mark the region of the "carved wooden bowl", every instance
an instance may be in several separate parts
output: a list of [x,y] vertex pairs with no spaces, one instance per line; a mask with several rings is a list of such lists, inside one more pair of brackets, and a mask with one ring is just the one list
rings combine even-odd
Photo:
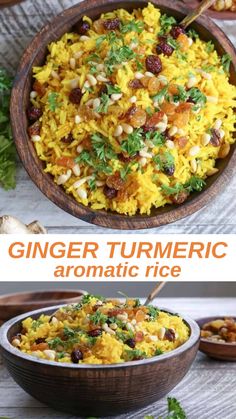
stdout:
[[[44,164],[37,156],[33,144],[29,139],[27,132],[28,123],[26,115],[26,110],[29,104],[29,95],[31,90],[32,76],[32,67],[42,65],[45,59],[48,44],[58,39],[86,14],[93,19],[97,18],[102,12],[107,12],[121,7],[131,10],[138,7],[143,7],[148,3],[144,0],[128,1],[114,0],[87,0],[66,10],[55,18],[52,22],[44,27],[36,36],[26,50],[20,62],[12,94],[11,105],[11,117],[14,139],[21,159],[31,178],[43,193],[58,206],[78,218],[90,223],[110,228],[123,229],[141,229],[155,227],[173,222],[189,215],[201,209],[219,193],[232,177],[236,159],[235,145],[231,147],[229,155],[224,160],[218,160],[217,165],[219,172],[213,176],[207,179],[207,185],[201,193],[193,193],[185,203],[179,206],[169,205],[157,209],[153,208],[150,215],[141,215],[127,216],[103,210],[93,210],[78,203],[60,187],[55,184],[51,175],[43,172]],[[235,49],[226,36],[209,18],[202,16],[192,26],[200,35],[202,39],[207,41],[212,40],[220,55],[227,53],[231,55],[232,61],[230,72],[230,81],[236,85],[236,58]],[[153,0],[154,4],[160,8],[162,12],[172,15],[179,21],[189,12],[185,4],[168,0]]]
[[27,317],[37,318],[43,313],[51,315],[59,306],[31,312],[17,317],[4,324],[0,330],[0,344],[4,361],[12,377],[26,392],[42,402],[58,410],[65,411],[77,416],[94,416],[98,417],[123,413],[141,408],[158,400],[164,396],[178,384],[188,371],[196,355],[198,349],[200,332],[198,325],[186,316],[182,316],[189,328],[190,332],[189,340],[178,348],[168,353],[153,358],[119,364],[103,365],[70,364],[45,361],[26,355],[15,348],[9,343],[12,337],[21,330],[21,322]]

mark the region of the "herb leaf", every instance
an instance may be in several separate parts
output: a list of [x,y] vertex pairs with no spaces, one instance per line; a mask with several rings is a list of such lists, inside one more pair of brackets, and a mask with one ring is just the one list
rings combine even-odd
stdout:
[[108,316],[104,314],[99,310],[98,309],[95,313],[95,314],[90,315],[90,320],[94,325],[101,324],[101,325],[105,323],[106,323],[106,322],[108,318]]
[[127,23],[122,25],[121,30],[121,32],[125,34],[126,33],[133,31],[134,32],[141,33],[144,27],[144,23],[142,21],[138,21],[132,20]]
[[142,129],[137,129],[132,132],[134,133],[129,134],[127,138],[122,142],[121,146],[121,150],[127,153],[128,153],[129,156],[133,156],[143,148],[144,144],[142,135],[143,133]]
[[101,97],[101,102],[99,106],[95,109],[96,112],[106,114],[108,112],[108,108],[110,100],[108,95],[104,93],[103,93]]
[[184,187],[190,192],[196,191],[200,192],[204,187],[206,184],[206,182],[202,179],[196,176],[192,176],[189,181],[185,183]]
[[113,159],[117,157],[115,152],[113,151],[112,147],[108,142],[106,138],[100,135],[95,133],[91,137],[93,148],[98,159],[104,161],[104,162],[108,159]]
[[171,30],[172,26],[177,23],[175,18],[171,16],[166,16],[168,15],[164,14],[162,16],[161,14],[160,20],[161,32],[160,30],[159,35],[163,35],[167,33]]
[[229,54],[225,54],[221,57],[221,61],[224,71],[227,73],[229,73],[231,61],[232,60]]
[[55,92],[50,92],[48,96],[48,100],[49,108],[52,112],[55,112],[56,109],[61,106],[61,103],[58,103],[58,98],[59,94]]

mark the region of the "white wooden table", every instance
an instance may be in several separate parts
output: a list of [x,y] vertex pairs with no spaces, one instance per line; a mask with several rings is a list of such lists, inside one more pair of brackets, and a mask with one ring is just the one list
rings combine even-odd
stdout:
[[[24,49],[38,30],[47,22],[64,9],[76,4],[80,0],[26,0],[25,2],[7,9],[0,10],[0,63],[10,70],[14,74],[21,55]],[[42,194],[32,182],[25,171],[19,163],[19,168],[17,178],[17,186],[16,190],[7,193],[0,190],[0,215],[5,213],[16,216],[28,223],[37,217],[44,225],[48,227],[50,232],[58,233],[97,232],[103,233],[110,231],[105,229],[92,226],[75,218],[61,210],[48,200]],[[168,226],[155,229],[159,233],[236,233],[236,200],[234,199],[236,194],[236,177],[229,179],[228,184],[224,191],[209,205],[204,209],[185,219]],[[236,28],[235,21],[227,22],[217,21],[234,43],[236,42]]]
[[[198,355],[190,371],[183,380],[169,395],[175,397],[180,401],[186,412],[188,419],[236,419],[236,363],[229,363],[211,360],[199,352]],[[28,395],[19,387],[15,384],[2,364],[0,362],[0,416],[6,417],[10,419],[47,419],[51,418],[60,419],[76,419],[76,417],[58,412],[48,408],[32,398]],[[163,299],[158,300],[158,304],[164,307],[170,307],[177,312],[189,315],[194,318],[198,318],[213,315],[230,315],[235,314],[236,308],[236,298],[200,299]],[[160,416],[165,417],[166,409],[166,397],[158,402],[139,411],[125,415],[116,416],[117,419],[143,419],[145,415],[154,415],[155,419]]]

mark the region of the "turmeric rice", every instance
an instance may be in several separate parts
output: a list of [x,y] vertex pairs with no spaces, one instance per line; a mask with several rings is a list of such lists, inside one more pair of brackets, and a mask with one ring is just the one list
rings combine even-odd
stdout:
[[59,308],[52,316],[42,314],[38,319],[26,318],[22,323],[22,331],[12,338],[12,345],[27,354],[42,359],[58,362],[80,364],[111,364],[143,359],[161,355],[177,348],[186,342],[189,337],[189,329],[181,317],[164,312],[153,306],[142,306],[138,299],[128,299],[124,302],[117,300],[106,300],[101,297],[86,294],[80,303]]
[[53,176],[56,184],[60,185],[80,203],[95,210],[104,209],[131,216],[135,214],[150,214],[152,207],[162,207],[169,203],[182,204],[193,191],[199,192],[204,188],[206,178],[217,173],[216,160],[227,156],[234,141],[233,137],[235,120],[233,109],[236,104],[236,89],[229,81],[230,58],[227,54],[220,57],[211,41],[204,42],[193,29],[187,31],[179,25],[173,17],[162,14],[150,2],[147,7],[130,12],[121,9],[101,15],[96,22],[85,16],[71,31],[49,45],[45,64],[33,69],[33,89],[30,95],[31,103],[28,113],[30,124],[28,131],[40,159],[45,162],[45,171]]

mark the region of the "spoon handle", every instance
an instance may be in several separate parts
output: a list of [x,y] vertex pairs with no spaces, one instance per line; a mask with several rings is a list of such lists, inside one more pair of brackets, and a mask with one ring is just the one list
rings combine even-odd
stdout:
[[215,0],[203,0],[196,9],[195,9],[184,18],[180,24],[182,26],[185,28],[188,26],[195,20],[207,9],[213,4]]
[[154,288],[149,295],[146,300],[144,304],[145,306],[149,304],[155,297],[155,296],[159,294],[159,293],[166,283],[167,282],[159,282]]

